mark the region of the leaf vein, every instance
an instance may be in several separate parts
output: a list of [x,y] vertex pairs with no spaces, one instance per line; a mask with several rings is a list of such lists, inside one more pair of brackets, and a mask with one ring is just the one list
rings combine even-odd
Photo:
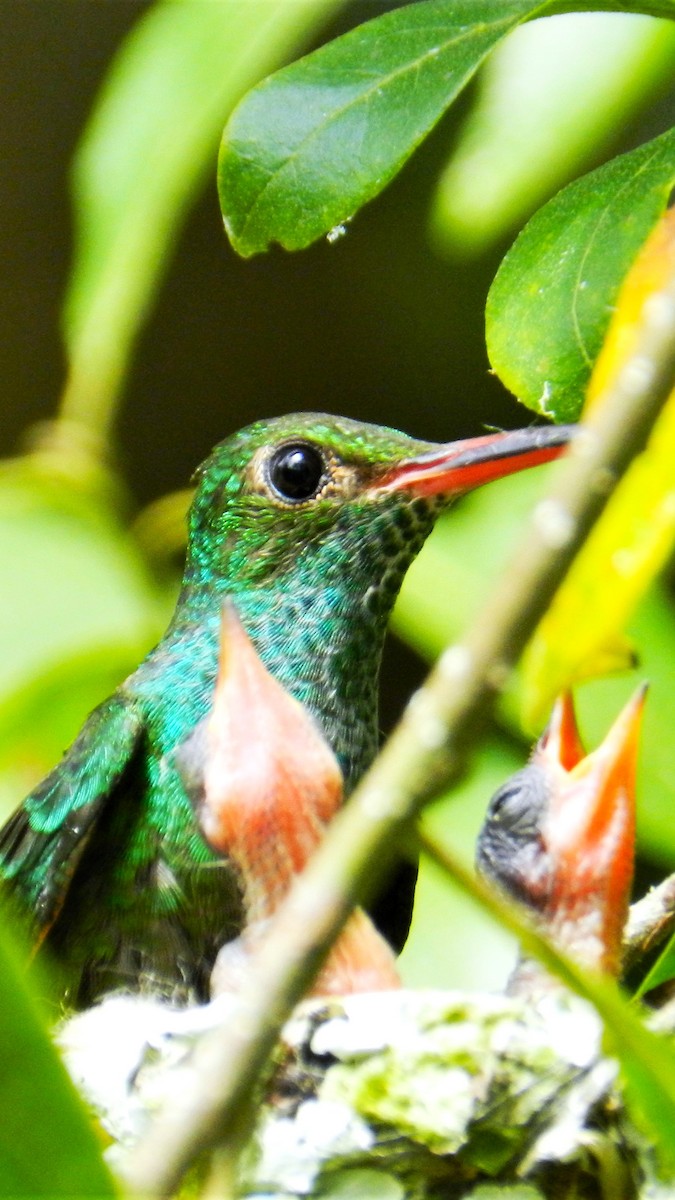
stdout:
[[[356,110],[360,104],[366,108],[378,92],[408,74],[419,74],[426,60],[438,58],[449,49],[479,35],[484,35],[485,23],[478,26],[472,26],[459,34],[455,33],[444,42],[440,48],[436,44],[412,62],[407,62],[384,76],[378,75],[370,87],[335,110],[323,121],[312,128],[287,157],[279,169],[270,173],[266,182],[258,191],[241,228],[240,239],[244,239],[270,187],[288,172],[297,168],[297,161],[302,153],[311,143],[351,110]],[[520,21],[521,17],[509,17],[503,18],[490,27],[496,31],[506,30]],[[471,67],[470,74],[474,72],[494,46],[490,46]],[[422,129],[411,147],[411,152],[426,132]],[[451,102],[456,92],[451,93],[445,107]]]

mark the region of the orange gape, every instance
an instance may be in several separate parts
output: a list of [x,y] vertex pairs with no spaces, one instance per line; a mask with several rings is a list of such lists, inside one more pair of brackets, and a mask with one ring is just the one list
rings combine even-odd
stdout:
[[552,865],[550,890],[544,916],[551,937],[564,946],[571,939],[576,957],[587,965],[615,974],[619,974],[622,934],[627,917],[634,862],[635,826],[635,781],[639,731],[646,690],[640,689],[624,708],[599,747],[586,756],[577,731],[571,697],[565,695],[558,700],[550,724],[533,755],[532,762],[548,772],[551,784],[551,799],[541,832],[543,844]]
[[[208,720],[203,797],[197,809],[202,834],[213,849],[226,856],[236,865],[242,886],[246,924],[238,944],[225,946],[214,974],[213,987],[219,992],[238,988],[250,953],[266,934],[269,921],[323,837],[325,827],[342,803],[343,781],[337,760],[311,716],[267,671],[243,628],[232,602],[223,611],[219,673],[212,712]],[[351,917],[318,976],[311,994],[322,995],[388,989],[401,986],[392,952],[365,913],[358,909]]]

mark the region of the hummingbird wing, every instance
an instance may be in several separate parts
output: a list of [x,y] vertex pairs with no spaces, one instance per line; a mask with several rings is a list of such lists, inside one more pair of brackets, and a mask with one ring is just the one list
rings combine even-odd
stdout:
[[130,768],[141,746],[144,724],[143,716],[132,700],[118,692],[93,710],[78,736],[60,762],[28,797],[0,831],[0,876],[5,894],[16,896],[21,909],[30,912],[39,941],[46,934],[60,912],[72,877],[91,834],[107,802]]

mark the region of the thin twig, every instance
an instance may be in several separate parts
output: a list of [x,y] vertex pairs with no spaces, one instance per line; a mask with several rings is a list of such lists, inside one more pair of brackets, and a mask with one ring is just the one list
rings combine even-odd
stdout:
[[635,965],[647,954],[662,944],[675,930],[675,874],[671,874],[657,886],[652,888],[645,896],[631,906],[628,921],[623,940],[623,960],[624,970],[628,970]]
[[237,1018],[204,1039],[199,1088],[162,1115],[128,1158],[125,1176],[134,1194],[149,1197],[170,1196],[198,1152],[224,1142],[233,1160],[252,1129],[256,1093],[285,1017],[305,991],[354,903],[366,898],[407,827],[425,803],[456,776],[492,704],[583,541],[631,459],[642,448],[661,407],[675,384],[675,280],[647,302],[637,350],[573,447],[547,499],[537,504],[519,550],[492,598],[463,641],[447,650],[408,706],[398,726],[375,764],[331,827],[328,837],[277,915],[274,936],[268,940],[240,998]]

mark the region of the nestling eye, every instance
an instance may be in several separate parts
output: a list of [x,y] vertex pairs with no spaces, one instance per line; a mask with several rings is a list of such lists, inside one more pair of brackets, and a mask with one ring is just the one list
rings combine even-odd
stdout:
[[516,773],[491,799],[485,824],[495,827],[501,827],[507,835],[521,838],[534,837],[538,832],[541,821],[549,800],[549,789],[543,773],[533,764],[529,764],[526,768]]
[[325,478],[325,463],[320,451],[313,445],[305,443],[296,443],[283,445],[273,453],[268,463],[268,476],[270,484],[283,500],[298,502],[308,500],[317,494]]

